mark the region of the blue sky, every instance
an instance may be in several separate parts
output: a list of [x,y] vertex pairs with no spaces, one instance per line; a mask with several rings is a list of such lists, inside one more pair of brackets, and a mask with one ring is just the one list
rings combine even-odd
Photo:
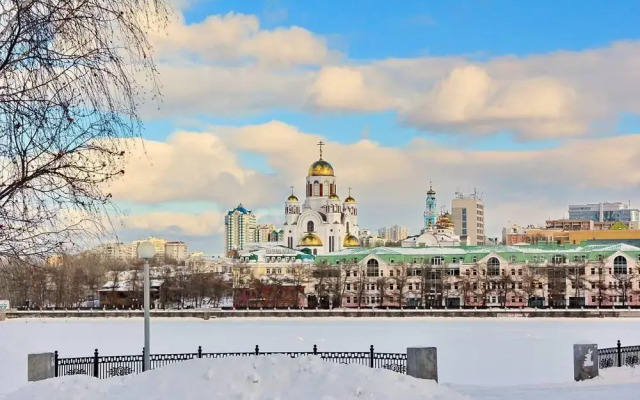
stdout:
[[[211,164],[185,174],[203,173],[207,177],[192,187],[181,185],[161,200],[137,198],[122,188],[121,205],[147,222],[124,232],[123,236],[180,232],[180,223],[149,223],[145,214],[161,211],[199,218],[209,209],[220,213],[246,198],[249,207],[264,211],[266,220],[277,222],[281,202],[272,200],[304,178],[304,163],[313,161],[315,149],[306,144],[319,137],[329,142],[326,155],[343,168],[372,161],[371,173],[386,177],[384,182],[372,183],[368,177],[344,173],[363,196],[363,225],[370,228],[401,223],[419,230],[425,185],[432,179],[444,192],[441,204],[447,205],[455,189],[481,187],[494,207],[490,236],[498,236],[501,227],[511,222],[537,223],[548,216],[560,216],[568,202],[626,200],[638,196],[636,178],[605,179],[602,175],[617,173],[607,168],[584,175],[580,158],[556,165],[559,159],[589,152],[591,158],[612,157],[622,149],[628,152],[640,128],[640,106],[636,100],[640,66],[636,50],[640,49],[640,2],[552,1],[390,1],[374,0],[334,1],[195,1],[177,12],[183,20],[169,28],[167,38],[154,41],[162,60],[158,66],[166,97],[159,114],[146,117],[144,137],[159,148],[175,152],[174,160],[195,158],[179,145],[186,132],[202,133],[213,150],[203,145],[198,151],[211,151]],[[183,236],[203,250],[212,251],[221,248],[220,226],[183,230]],[[217,194],[220,176],[234,176],[238,192]],[[290,150],[284,153],[266,145],[279,137],[289,138],[280,145]],[[154,159],[168,169],[181,170],[183,163]],[[392,186],[396,197],[378,194],[382,184]],[[254,189],[263,183],[269,192],[257,197]],[[247,132],[252,126],[264,131],[263,136]],[[635,154],[624,154],[624,162],[631,164]],[[186,52],[198,55],[198,61],[180,55]],[[633,169],[636,165],[620,163],[620,170]],[[397,169],[396,180],[384,174]],[[527,206],[539,211],[527,217]],[[216,16],[217,24],[201,25]],[[295,175],[284,164],[297,168]],[[264,176],[263,181],[248,176]]]

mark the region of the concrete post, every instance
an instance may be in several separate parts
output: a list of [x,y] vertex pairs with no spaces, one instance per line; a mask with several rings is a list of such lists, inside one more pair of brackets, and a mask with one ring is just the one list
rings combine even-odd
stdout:
[[597,377],[599,373],[598,366],[599,360],[598,355],[597,344],[574,344],[573,348],[574,362],[574,377],[575,381],[580,381]]
[[38,381],[55,377],[55,357],[54,353],[42,353],[38,354],[28,354],[28,382]]
[[0,321],[4,321],[6,318],[6,312],[2,310],[0,310]]
[[423,379],[428,379],[438,381],[437,354],[437,347],[412,347],[407,349],[407,374],[413,377]]

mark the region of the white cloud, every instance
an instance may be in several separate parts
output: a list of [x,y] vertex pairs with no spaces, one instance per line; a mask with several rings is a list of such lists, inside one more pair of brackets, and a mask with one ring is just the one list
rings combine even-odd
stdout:
[[172,212],[155,212],[129,215],[122,218],[123,228],[133,230],[141,230],[155,234],[158,232],[165,232],[172,235],[181,236],[205,236],[222,234],[224,230],[224,214],[212,211],[195,214]]
[[[350,144],[341,144],[314,134],[305,133],[290,125],[275,121],[265,124],[241,127],[214,127],[206,133],[177,132],[165,142],[144,141],[149,159],[140,155],[132,157],[122,181],[113,187],[115,199],[147,204],[211,201],[218,210],[227,210],[240,202],[255,210],[262,209],[266,219],[272,222],[289,192],[288,186],[294,185],[300,197],[308,167],[317,157],[317,142],[320,138],[326,142],[324,157],[334,166],[338,180],[338,195],[346,197],[348,187],[353,187],[353,194],[360,203],[360,218],[363,225],[374,228],[387,224],[402,223],[417,229],[421,221],[427,184],[432,180],[438,193],[439,204],[448,208],[455,191],[459,189],[467,193],[476,187],[483,192],[487,207],[488,233],[495,236],[508,221],[523,223],[542,223],[546,217],[561,217],[566,204],[584,201],[621,200],[639,197],[640,153],[636,145],[640,135],[630,135],[612,138],[571,140],[555,149],[535,151],[466,151],[443,147],[424,139],[416,139],[405,148],[386,147],[366,139]],[[206,234],[221,226],[222,214],[213,213],[203,217],[186,218],[180,214],[162,213],[158,215],[140,216],[128,220],[135,228],[163,229],[182,229],[187,234]],[[245,168],[236,156],[240,151],[264,156],[272,175]],[[210,222],[219,216],[218,225]]]
[[166,32],[154,33],[151,39],[159,54],[160,60],[171,61],[178,61],[180,57],[191,57],[204,63],[217,62],[249,62],[253,61],[266,66],[289,67],[299,65],[318,65],[326,62],[339,53],[329,51],[324,39],[303,28],[296,26],[279,28],[271,30],[260,29],[260,21],[256,16],[232,13],[224,15],[212,15],[197,23],[187,24],[180,12],[171,20]]

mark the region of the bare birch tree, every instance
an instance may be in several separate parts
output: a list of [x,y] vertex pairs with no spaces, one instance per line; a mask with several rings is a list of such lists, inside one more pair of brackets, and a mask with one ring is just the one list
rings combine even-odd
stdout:
[[[103,219],[112,198],[105,185],[124,174],[124,159],[128,145],[125,139],[139,137],[141,122],[138,113],[140,102],[159,93],[152,49],[145,34],[149,28],[165,25],[167,16],[165,0],[94,0],[72,1],[46,0],[1,0],[0,5],[0,256],[20,257],[41,256],[76,243],[80,233],[97,232],[108,226]],[[150,93],[144,94],[143,82],[146,78]]]

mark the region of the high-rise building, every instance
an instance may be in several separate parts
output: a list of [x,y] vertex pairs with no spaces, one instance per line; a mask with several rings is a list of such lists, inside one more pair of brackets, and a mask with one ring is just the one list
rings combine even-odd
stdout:
[[590,220],[596,222],[613,222],[620,221],[624,223],[631,229],[637,229],[640,221],[640,210],[636,208],[631,208],[629,204],[618,202],[611,203],[607,202],[601,202],[599,203],[582,204],[574,205],[569,205],[569,219],[574,220]]
[[132,244],[113,242],[109,243],[104,243],[98,246],[92,250],[93,253],[98,255],[107,259],[112,259],[125,261],[130,259],[133,257],[132,252]]
[[188,258],[188,247],[186,243],[181,241],[170,241],[165,243],[165,248],[164,252],[165,254],[165,258],[169,258],[178,261],[182,261]]
[[426,208],[424,214],[424,229],[428,229],[434,227],[436,223],[437,214],[436,207],[436,196],[435,198],[436,192],[433,190],[431,182],[430,187],[427,192],[426,203]]
[[395,225],[393,226],[380,228],[378,232],[378,237],[387,241],[398,242],[405,239],[409,236],[408,233],[408,228],[403,226]]
[[225,218],[225,249],[227,253],[243,249],[246,243],[252,242],[255,235],[256,226],[257,224],[256,217],[251,211],[247,209],[240,203],[236,208],[228,212]]
[[473,194],[466,196],[459,192],[456,192],[456,196],[452,201],[452,215],[454,226],[454,233],[462,237],[466,236],[470,245],[482,245],[486,244],[484,210],[484,202],[475,190]]

